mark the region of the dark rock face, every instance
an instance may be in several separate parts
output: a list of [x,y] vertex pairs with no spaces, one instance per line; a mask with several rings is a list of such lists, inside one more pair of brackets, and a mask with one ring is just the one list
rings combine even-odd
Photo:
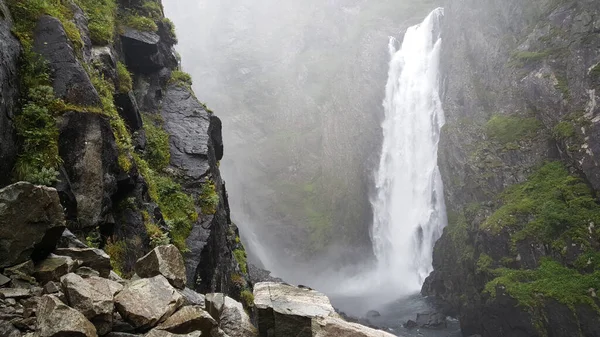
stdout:
[[[0,1],[0,172],[7,173],[11,172],[15,161],[17,152],[16,137],[12,121],[14,115],[15,105],[19,93],[18,89],[17,64],[21,49],[20,45],[10,31],[11,27],[10,14],[3,1]],[[10,180],[10,174],[2,174],[0,177],[0,187],[8,184]]]
[[129,129],[133,132],[142,129],[142,120],[137,102],[132,92],[127,93],[120,93],[115,95],[114,99],[119,113],[126,123]]
[[131,28],[126,27],[121,37],[127,65],[132,69],[144,73],[150,73],[159,70],[164,67],[174,68],[177,64],[177,60],[172,52],[170,47],[161,42],[160,36],[156,33],[139,31]]
[[62,25],[58,19],[48,16],[42,16],[39,20],[36,27],[34,35],[34,51],[40,54],[47,60],[52,71],[53,86],[55,95],[70,103],[83,106],[101,106],[99,95],[92,84],[89,77],[76,57],[73,48],[68,41],[67,36]]
[[[421,293],[437,299],[445,314],[458,316],[464,335],[499,336],[571,336],[580,330],[582,336],[597,336],[599,316],[590,313],[591,307],[582,304],[571,309],[551,298],[544,299],[533,313],[522,306],[502,288],[497,287],[494,298],[485,291],[485,285],[495,277],[482,267],[486,257],[492,261],[490,268],[536,269],[543,258],[551,258],[570,268],[580,253],[579,247],[566,243],[564,252],[531,239],[514,240],[514,230],[504,228],[497,233],[479,227],[501,205],[498,197],[507,187],[526,181],[529,175],[546,161],[560,160],[570,168],[570,172],[582,177],[597,191],[600,185],[596,152],[600,108],[596,103],[598,99],[598,77],[593,70],[600,64],[600,38],[598,34],[600,5],[597,1],[557,2],[541,0],[527,0],[446,1],[441,61],[443,100],[447,123],[442,130],[438,160],[444,183],[449,225],[436,245],[433,256],[434,271],[425,282]],[[526,137],[516,137],[502,144],[491,137],[487,128],[495,115],[504,118],[529,118],[536,121],[537,127]],[[591,245],[597,249],[597,240],[590,239]],[[546,318],[533,317],[541,314]]]
[[116,177],[119,171],[117,160],[118,155],[114,137],[108,119],[104,116],[92,113],[71,112],[64,114],[61,118],[59,125],[60,134],[59,139],[59,152],[64,162],[64,166],[70,180],[72,190],[77,202],[77,219],[79,228],[98,226],[106,222],[106,218],[110,212],[112,205],[111,196],[117,191],[117,182]]

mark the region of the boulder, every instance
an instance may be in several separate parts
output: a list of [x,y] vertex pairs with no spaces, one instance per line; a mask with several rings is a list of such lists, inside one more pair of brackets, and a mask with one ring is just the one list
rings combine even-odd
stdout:
[[29,287],[25,285],[37,285],[36,279],[32,276],[35,272],[35,268],[32,259],[25,262],[6,269],[4,271],[5,275],[9,276],[11,278],[13,287],[18,287],[19,284]]
[[225,299],[225,295],[222,293],[209,293],[205,295],[205,310],[207,310],[211,316],[217,320],[220,320],[220,316],[223,310]]
[[0,189],[0,268],[12,266],[26,261],[32,258],[41,259],[54,250],[57,242],[64,229],[64,217],[58,194],[55,189],[41,186],[37,186],[24,182],[20,182]]
[[0,336],[7,337],[21,337],[21,332],[10,322],[5,320],[1,320],[0,323]]
[[130,282],[115,298],[115,304],[120,315],[129,323],[136,328],[143,330],[148,329],[165,320],[183,304],[183,297],[171,286],[166,278],[160,274],[151,278],[141,279]]
[[111,330],[114,307],[113,296],[123,287],[119,284],[110,280],[97,277],[93,277],[89,279],[84,279],[73,272],[62,277],[61,281],[62,287],[67,299],[68,304],[72,307],[78,310],[95,325],[97,332],[101,335],[108,333]]
[[184,298],[184,306],[192,305],[194,306],[198,306],[203,309],[205,309],[205,296],[194,291],[189,288],[185,288],[181,290],[178,290],[179,294]]
[[33,296],[32,290],[30,289],[16,288],[0,288],[0,298],[3,299],[7,299],[11,298],[16,299],[25,298]]
[[0,104],[0,188],[10,183],[13,166],[17,157],[17,138],[13,122],[14,113],[16,112],[16,107],[19,96],[19,79],[18,62],[22,49],[20,43],[11,31],[12,23],[8,9],[0,0],[0,96],[2,99],[2,104]]
[[43,15],[38,21],[34,33],[34,39],[33,50],[44,57],[48,62],[49,67],[52,71],[52,83],[55,95],[68,103],[83,106],[101,106],[100,98],[87,73],[79,62],[65,32],[64,28],[59,20],[51,16]]
[[[61,238],[59,240],[57,247],[62,248],[89,248],[89,247],[77,238],[70,230],[66,229],[65,229],[62,234]],[[76,206],[76,201],[75,203],[75,208]]]
[[101,275],[97,271],[88,267],[80,267],[74,272],[78,275],[84,278],[88,278],[94,276],[98,277]]
[[2,274],[0,274],[0,287],[1,287],[9,283],[10,283],[11,279]]
[[160,274],[166,278],[173,286],[179,289],[184,289],[186,282],[186,271],[182,255],[174,245],[163,245],[155,248],[150,252],[138,260],[135,265],[135,272],[141,277],[152,277]]
[[71,184],[63,187],[72,189],[62,193],[73,193],[76,200],[76,223],[81,228],[88,228],[103,225],[107,222],[111,215],[112,207],[112,196],[117,190],[117,177],[120,171],[118,163],[118,153],[113,131],[108,118],[100,114],[79,112],[68,112],[60,116],[58,123],[59,131],[59,153],[64,162],[65,171]]
[[122,44],[127,66],[131,70],[143,73],[148,73],[155,72],[165,67],[173,67],[177,65],[177,60],[170,49],[160,45],[160,38],[157,33],[140,31],[129,27],[124,27],[121,37]]
[[376,330],[356,323],[352,323],[342,320],[344,319],[333,317],[316,318],[312,328],[312,335],[308,334],[307,336],[316,337],[395,337],[394,335],[380,330]]
[[156,327],[158,329],[167,331],[178,334],[184,334],[196,331],[201,331],[203,335],[209,335],[212,330],[217,327],[217,322],[208,313],[198,306],[185,306],[176,312],[161,324]]
[[47,258],[36,265],[34,275],[37,281],[42,285],[50,281],[58,281],[63,276],[71,272],[76,268],[77,264],[74,260],[69,257],[65,256],[60,256],[52,254]]
[[254,337],[258,335],[257,331],[251,322],[250,318],[244,309],[242,304],[227,296],[224,299],[223,309],[220,315],[219,326],[225,334],[231,337]]
[[60,337],[64,336],[75,337],[97,337],[97,333],[93,324],[86,319],[84,315],[61,302],[58,298],[53,295],[44,295],[39,302],[37,310],[37,326],[36,337]]
[[81,266],[88,267],[94,270],[98,271],[101,277],[107,277],[112,269],[110,262],[110,258],[103,250],[94,248],[59,248],[55,250],[55,254],[64,256],[68,256],[74,259],[81,261]]

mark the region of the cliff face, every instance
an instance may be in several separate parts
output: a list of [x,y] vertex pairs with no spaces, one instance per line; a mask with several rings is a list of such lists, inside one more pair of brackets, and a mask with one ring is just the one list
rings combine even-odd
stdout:
[[63,2],[2,0],[0,6],[0,187],[21,180],[57,188],[67,217],[67,227],[89,245],[105,249],[111,256],[113,268],[123,275],[132,275],[135,261],[156,246],[171,242],[184,253],[189,286],[203,292],[225,292],[238,299],[243,290],[248,291],[246,256],[236,226],[231,223],[225,185],[220,175],[219,162],[223,156],[221,121],[198,100],[191,89],[191,77],[181,71],[173,45],[177,42],[172,23],[164,17],[161,2],[152,0],[93,1],[81,0]]
[[599,336],[600,332],[597,291],[600,284],[600,232],[597,225],[600,215],[596,194],[600,186],[598,149],[600,137],[597,100],[600,87],[600,19],[600,4],[596,1],[578,1],[469,0],[446,2],[442,57],[444,105],[447,121],[442,131],[439,153],[439,163],[444,182],[449,224],[434,250],[434,271],[425,282],[421,293],[437,298],[448,313],[459,316],[465,335],[478,334],[485,336]]

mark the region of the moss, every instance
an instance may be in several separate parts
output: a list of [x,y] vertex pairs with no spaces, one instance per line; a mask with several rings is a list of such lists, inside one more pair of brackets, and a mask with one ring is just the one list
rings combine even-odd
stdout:
[[570,99],[570,91],[567,78],[566,77],[557,75],[556,78],[557,82],[555,85],[556,90],[560,91],[562,94],[564,99]]
[[231,282],[237,287],[241,289],[245,287],[246,285],[246,280],[240,275],[235,273],[230,276],[230,278]]
[[589,187],[579,178],[571,175],[561,162],[551,162],[546,164],[533,173],[526,182],[508,188],[501,196],[502,206],[497,210],[481,224],[481,228],[497,233],[505,227],[511,227],[518,230],[513,235],[513,239],[519,240],[529,237],[549,243],[563,235],[570,235],[579,229],[587,230],[590,222],[600,223],[600,207],[596,202]]
[[243,274],[247,274],[247,258],[245,250],[241,249],[236,249],[232,252],[235,258],[238,263]]
[[170,228],[170,233],[174,244],[183,252],[187,251],[187,247],[185,241],[191,232],[194,222],[197,221],[198,217],[193,200],[190,196],[183,192],[180,185],[175,182],[171,177],[156,175],[152,179],[156,185],[158,196],[157,201],[166,220]]
[[490,268],[494,262],[492,258],[488,255],[484,253],[482,253],[479,258],[477,262],[477,272],[480,273],[488,273],[490,270]]
[[600,79],[600,63],[598,63],[590,69],[589,74],[594,80],[596,79]]
[[219,196],[216,192],[216,188],[215,184],[211,179],[202,184],[201,193],[199,197],[199,203],[203,214],[211,214],[209,215],[215,214],[220,200]]
[[118,62],[116,67],[117,73],[118,91],[121,93],[127,93],[131,91],[133,86],[132,84],[132,80],[131,75],[124,64],[122,62]]
[[156,23],[153,19],[143,16],[131,13],[127,13],[124,17],[121,18],[121,24],[134,29],[142,31],[153,32],[158,32],[158,27]]
[[193,82],[192,83],[192,78],[189,74],[179,70],[173,70],[171,74],[171,79],[170,77],[169,83],[181,85],[186,86],[191,86]]
[[144,154],[144,157],[152,168],[157,171],[159,171],[167,167],[170,162],[170,155],[169,134],[163,130],[162,126],[164,122],[159,114],[142,114],[143,120],[143,125],[146,137],[147,143]]
[[574,125],[570,122],[566,121],[561,121],[554,127],[552,131],[554,138],[560,140],[564,140],[573,137],[575,134],[575,129]]
[[495,270],[496,278],[486,284],[485,291],[495,298],[496,293],[496,286],[503,285],[509,295],[517,300],[520,305],[532,311],[537,308],[543,306],[544,298],[552,298],[574,310],[576,304],[588,304],[600,312],[600,309],[588,292],[590,288],[597,289],[600,282],[600,270],[590,274],[582,274],[573,269],[568,268],[555,261],[545,258],[536,270],[517,270],[502,268]]
[[515,51],[511,56],[511,58],[508,64],[513,67],[524,67],[524,66],[537,63],[545,59],[551,55],[550,51],[533,52],[531,51]]
[[90,37],[93,43],[97,45],[106,45],[112,43],[114,39],[116,10],[117,6],[115,0],[76,0],[76,3],[81,7],[88,17],[88,26],[90,33]]
[[178,41],[176,33],[176,31],[174,23],[168,18],[164,18],[161,20],[164,25],[166,28],[170,38],[171,38],[172,42],[176,44]]
[[118,275],[123,276],[124,268],[124,260],[126,252],[127,246],[126,241],[113,241],[109,240],[104,248],[105,252],[110,256],[110,260],[112,268]]
[[170,243],[170,240],[167,234],[162,231],[157,225],[149,221],[145,220],[145,224],[146,232],[150,240],[151,247],[156,247],[162,245],[166,245]]
[[492,140],[504,144],[518,141],[535,136],[541,126],[538,120],[534,118],[530,118],[515,116],[495,115],[486,123],[486,135]]
[[253,307],[254,305],[254,298],[253,294],[250,290],[246,289],[245,289],[241,291],[240,296],[241,299],[244,304],[248,307]]
[[159,19],[164,16],[163,15],[163,10],[161,4],[157,2],[150,0],[146,1],[142,4],[142,10],[144,15],[150,18],[155,19]]

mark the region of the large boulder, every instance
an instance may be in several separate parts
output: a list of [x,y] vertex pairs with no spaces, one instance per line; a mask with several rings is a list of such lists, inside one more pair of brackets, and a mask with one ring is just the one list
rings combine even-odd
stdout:
[[344,336],[361,337],[392,337],[394,336],[385,332],[368,328],[359,324],[346,322],[337,315],[328,298],[323,294],[314,290],[296,287],[282,283],[265,282],[254,285],[254,303],[257,310],[259,335],[263,337],[289,336],[304,337],[340,337]]
[[186,281],[186,271],[182,255],[175,245],[170,244],[156,247],[149,253],[138,260],[135,265],[135,271],[138,276],[143,277],[152,277],[158,275],[162,275],[175,287],[179,289],[185,288]]
[[136,328],[143,330],[148,329],[165,320],[183,304],[183,298],[169,283],[167,279],[162,275],[158,275],[154,277],[132,281],[115,297],[115,304],[120,315],[129,323]]
[[0,188],[9,183],[13,166],[17,155],[16,134],[13,123],[13,119],[16,105],[19,93],[18,76],[18,61],[21,51],[21,47],[17,39],[11,32],[11,21],[10,14],[3,1],[0,1],[0,95],[1,99],[0,110]]
[[20,182],[0,189],[0,268],[7,267],[24,262],[32,258],[39,259],[50,253],[54,248],[64,228],[64,217],[57,191],[52,188],[37,186],[24,182]]
[[110,262],[110,257],[102,250],[94,248],[59,248],[55,250],[55,254],[65,256],[67,256],[80,261],[81,262],[81,266],[88,267],[94,270],[98,271],[101,277],[107,277],[112,269]]
[[250,318],[244,309],[242,304],[227,296],[225,296],[222,310],[219,321],[219,326],[225,334],[226,334],[230,337],[254,337],[258,335],[257,330],[252,324]]
[[37,326],[36,337],[61,337],[65,336],[74,337],[97,337],[97,333],[93,324],[85,318],[85,316],[76,310],[69,307],[63,303],[53,295],[44,295],[39,301],[36,315],[37,317]]
[[157,71],[164,67],[173,68],[177,65],[177,60],[170,47],[161,42],[160,36],[157,33],[140,31],[129,27],[124,27],[121,35],[121,39],[126,61],[128,68],[141,73],[149,73]]
[[64,168],[71,183],[69,187],[76,198],[76,209],[78,228],[88,228],[105,224],[110,217],[110,212],[112,208],[112,196],[117,190],[117,181],[116,177],[120,171],[118,163],[118,152],[113,132],[108,118],[97,113],[68,112],[61,116],[58,123],[59,129],[59,153],[64,162]]
[[217,322],[211,315],[198,306],[185,306],[179,310],[162,323],[155,328],[178,334],[184,334],[196,331],[201,331],[203,336],[204,335],[208,336],[213,329],[217,327]]
[[60,21],[53,17],[45,15],[39,19],[34,32],[34,41],[33,50],[44,57],[47,61],[52,73],[53,86],[55,95],[69,103],[82,106],[101,106],[100,98],[87,73],[77,59],[73,48],[70,44],[64,29]]
[[46,259],[42,261],[35,266],[35,270],[34,275],[36,279],[41,285],[45,285],[48,281],[58,281],[63,276],[69,273],[74,270],[77,266],[77,261],[75,261],[69,257],[65,256],[60,256],[52,254]]
[[61,284],[69,305],[78,310],[95,325],[97,332],[101,335],[108,333],[112,328],[114,305],[113,296],[124,287],[119,284],[104,278],[94,277],[84,279],[73,272],[62,277]]
[[184,306],[192,305],[202,307],[200,308],[205,309],[205,296],[196,292],[191,289],[186,287],[185,289],[179,290],[180,295],[182,295],[184,299]]

